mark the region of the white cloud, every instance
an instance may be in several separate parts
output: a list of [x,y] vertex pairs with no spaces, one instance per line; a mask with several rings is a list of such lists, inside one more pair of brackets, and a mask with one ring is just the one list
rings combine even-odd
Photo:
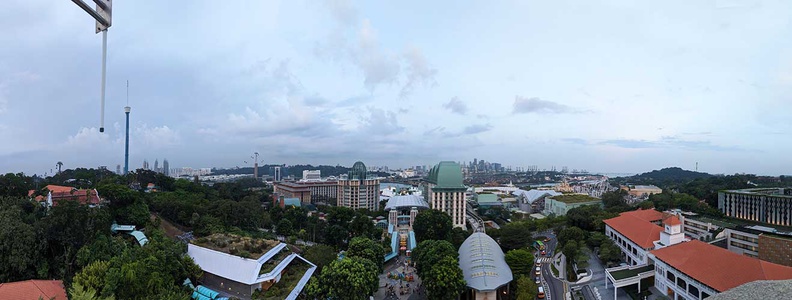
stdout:
[[437,85],[435,77],[437,73],[437,69],[433,68],[428,62],[421,49],[414,47],[409,47],[405,52],[403,56],[406,62],[406,82],[399,93],[402,98],[408,97],[417,86],[432,87]]
[[135,128],[134,134],[134,138],[138,140],[143,146],[149,149],[160,149],[173,147],[181,144],[181,138],[178,132],[165,125],[161,126],[150,127],[146,124],[143,124]]
[[361,27],[358,33],[358,47],[352,50],[353,59],[358,66],[363,72],[365,77],[364,84],[369,90],[373,90],[380,84],[389,84],[397,81],[400,70],[400,64],[397,56],[391,53],[388,50],[381,47],[377,38],[376,32],[368,19],[364,19]]

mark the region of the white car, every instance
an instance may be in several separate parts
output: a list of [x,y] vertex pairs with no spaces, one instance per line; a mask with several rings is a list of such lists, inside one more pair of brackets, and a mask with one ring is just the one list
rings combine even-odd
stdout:
[[535,273],[538,277],[541,273],[541,269],[540,267],[536,267],[535,272]]
[[535,280],[535,282],[537,285],[541,284],[541,278],[537,276]]

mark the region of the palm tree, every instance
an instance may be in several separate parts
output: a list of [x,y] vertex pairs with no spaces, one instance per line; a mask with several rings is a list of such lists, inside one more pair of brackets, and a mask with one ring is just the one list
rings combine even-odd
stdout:
[[58,168],[58,173],[62,172],[61,171],[61,168],[63,164],[61,161],[58,161],[56,164]]

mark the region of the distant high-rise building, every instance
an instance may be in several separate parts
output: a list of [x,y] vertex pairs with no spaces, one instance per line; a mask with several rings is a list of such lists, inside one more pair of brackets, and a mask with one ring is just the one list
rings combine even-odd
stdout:
[[147,160],[144,160],[142,168],[145,170],[149,170],[149,164]]
[[116,174],[120,175],[122,174],[121,171],[121,166],[119,163],[116,168]]
[[274,181],[277,182],[281,181],[282,180],[281,167],[277,166],[275,167],[274,168]]
[[379,179],[369,177],[366,166],[359,161],[354,164],[352,168],[348,173],[346,178],[341,177],[338,181],[338,198],[337,196],[338,205],[348,207],[354,209],[361,209],[365,208],[374,211],[379,209],[379,190],[380,184]]
[[169,163],[167,159],[164,159],[163,162],[163,166],[162,173],[167,176],[171,176],[170,175]]
[[321,171],[319,170],[303,170],[302,179],[305,180],[320,180],[321,178]]
[[427,181],[429,182],[425,189],[424,194],[431,209],[441,210],[451,216],[452,222],[455,227],[460,227],[465,228],[466,212],[466,204],[465,193],[467,189],[464,185],[462,171],[460,165],[452,161],[442,161],[431,169]]
[[155,159],[154,170],[154,171],[159,173],[160,172],[158,159]]

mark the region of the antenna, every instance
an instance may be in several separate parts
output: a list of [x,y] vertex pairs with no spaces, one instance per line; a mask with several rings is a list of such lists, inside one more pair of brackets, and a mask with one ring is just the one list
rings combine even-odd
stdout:
[[128,107],[129,105],[128,106],[129,103],[129,82],[127,79],[126,84],[126,103]]

